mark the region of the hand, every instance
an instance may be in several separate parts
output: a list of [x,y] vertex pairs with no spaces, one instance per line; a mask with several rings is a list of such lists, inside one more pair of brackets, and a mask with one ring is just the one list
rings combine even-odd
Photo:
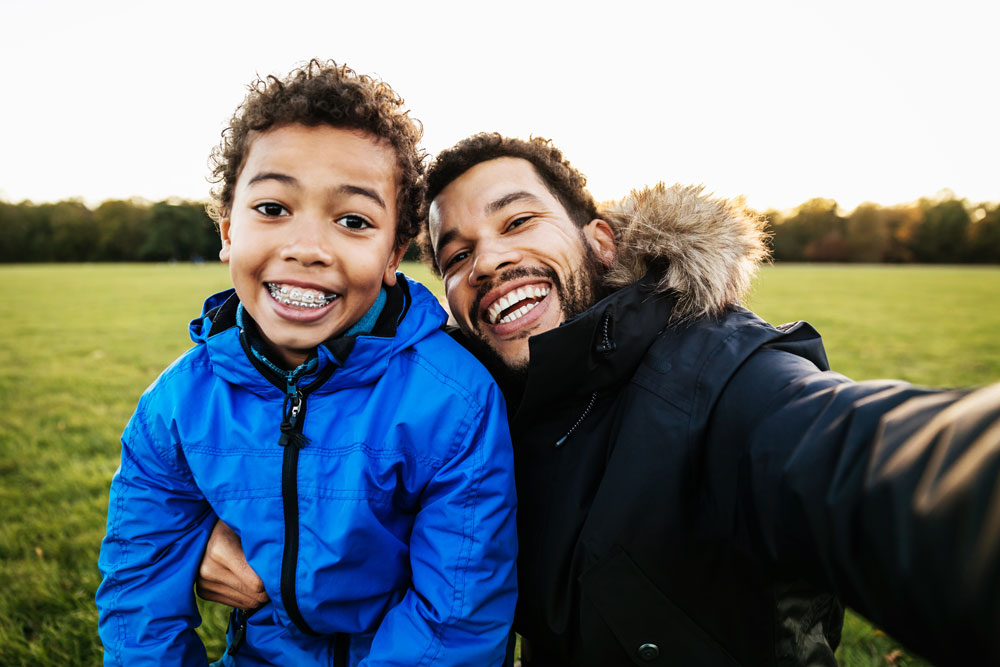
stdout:
[[262,581],[248,563],[237,535],[223,521],[218,521],[215,526],[208,542],[200,565],[196,586],[197,594],[205,600],[219,602],[232,607],[248,610],[257,608],[269,601]]

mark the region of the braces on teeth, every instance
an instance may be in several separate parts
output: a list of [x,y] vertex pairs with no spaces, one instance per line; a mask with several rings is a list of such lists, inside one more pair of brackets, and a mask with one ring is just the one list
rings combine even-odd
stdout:
[[289,305],[294,307],[317,308],[323,307],[333,302],[339,296],[335,294],[330,296],[318,294],[308,290],[302,290],[285,286],[278,287],[269,283],[268,288],[272,297],[279,302],[285,305]]

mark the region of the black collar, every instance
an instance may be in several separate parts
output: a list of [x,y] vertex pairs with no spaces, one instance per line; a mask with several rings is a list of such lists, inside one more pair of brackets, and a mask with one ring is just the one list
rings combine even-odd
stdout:
[[[672,293],[657,293],[652,290],[659,276],[648,275],[636,283],[616,291],[587,310],[556,328],[529,339],[530,361],[524,390],[516,412],[517,421],[529,419],[531,414],[555,402],[584,397],[615,386],[630,379],[649,347],[668,324],[676,299]],[[517,401],[518,397],[509,395],[508,402]]]

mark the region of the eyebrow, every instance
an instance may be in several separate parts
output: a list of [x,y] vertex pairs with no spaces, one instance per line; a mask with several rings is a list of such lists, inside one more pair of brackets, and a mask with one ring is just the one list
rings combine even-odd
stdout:
[[[344,194],[359,195],[368,198],[384,210],[387,210],[387,205],[380,195],[372,189],[354,185],[342,185],[331,190],[338,194]],[[252,177],[248,182],[248,186],[267,180],[273,180],[296,188],[300,187],[299,181],[295,178],[289,175],[278,172],[262,172]]]
[[530,201],[531,203],[542,204],[542,200],[535,195],[527,191],[517,191],[505,195],[499,198],[494,200],[486,205],[485,210],[487,214],[491,214],[501,210],[510,204],[519,201]]
[[354,194],[363,196],[370,199],[384,210],[388,210],[386,204],[376,191],[363,187],[352,185],[343,185],[335,189],[336,192],[343,194]]
[[269,180],[273,180],[293,186],[298,187],[299,183],[295,178],[289,175],[276,172],[263,172],[255,175],[248,181],[248,186],[253,185],[259,182]]

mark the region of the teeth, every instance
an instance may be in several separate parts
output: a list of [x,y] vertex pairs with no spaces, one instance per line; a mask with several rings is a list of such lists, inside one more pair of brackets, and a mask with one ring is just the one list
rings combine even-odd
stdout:
[[323,307],[333,302],[340,295],[334,294],[327,295],[317,290],[303,288],[290,288],[285,285],[280,285],[273,283],[267,283],[267,287],[272,297],[280,303],[293,307],[314,309]]
[[499,323],[506,323],[514,321],[523,317],[526,313],[535,308],[537,302],[523,306],[517,310],[510,313],[501,319]]
[[509,313],[498,321],[501,312],[520,302],[530,298],[541,299],[549,293],[550,288],[538,286],[523,288],[518,288],[501,297],[490,306],[486,314],[488,321],[494,324],[511,322],[522,317],[537,305],[537,302],[525,305]]

